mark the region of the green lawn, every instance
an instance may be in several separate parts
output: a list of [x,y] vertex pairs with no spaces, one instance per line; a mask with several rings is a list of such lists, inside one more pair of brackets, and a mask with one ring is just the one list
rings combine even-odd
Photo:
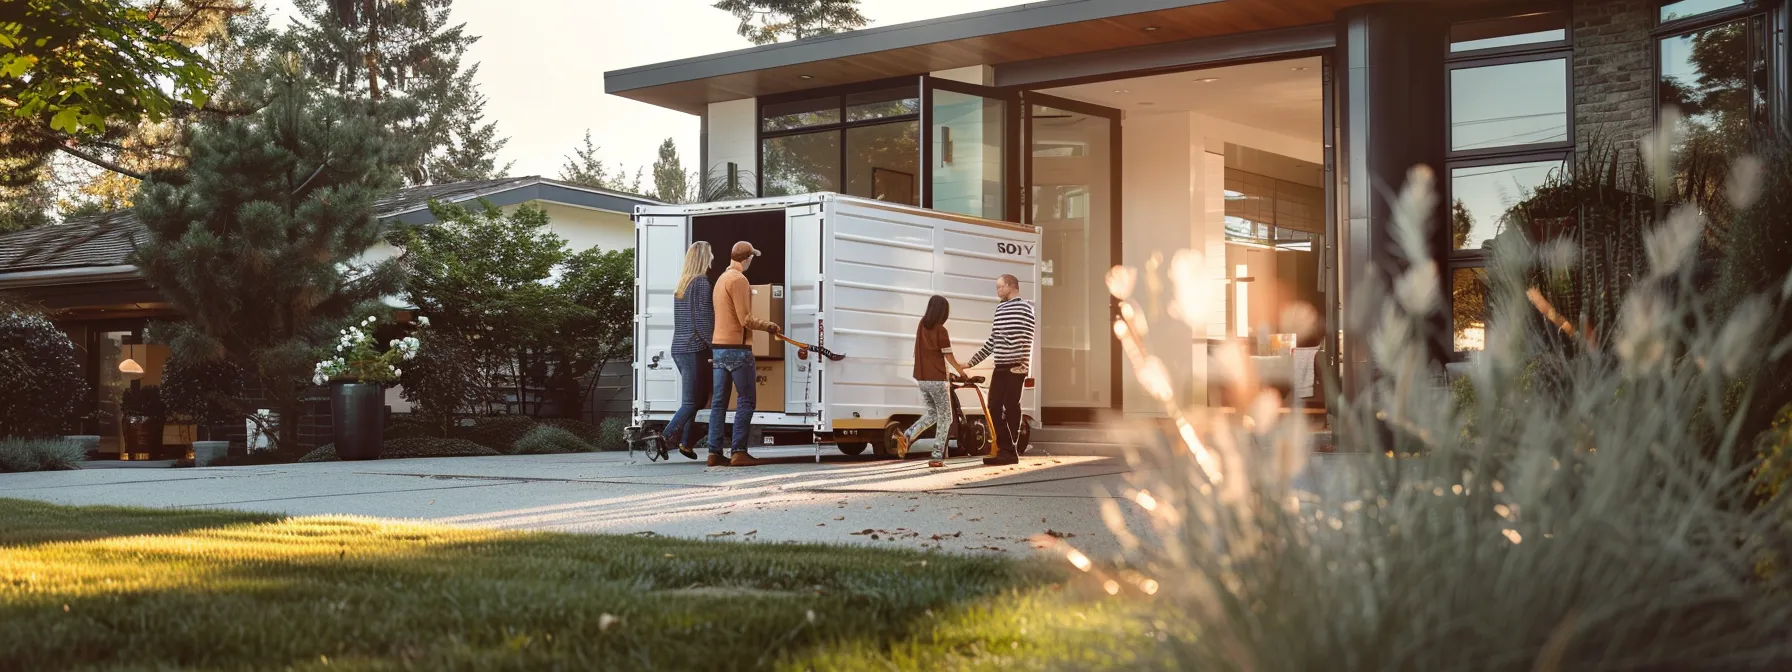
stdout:
[[58,506],[0,498],[0,669],[132,668],[269,669],[909,669],[1138,669],[1142,661],[1112,656],[1149,656],[1148,619],[1134,618],[1136,605],[1110,599],[1054,566],[1001,559],[830,546],[678,541],[668,539],[480,531],[373,519]]

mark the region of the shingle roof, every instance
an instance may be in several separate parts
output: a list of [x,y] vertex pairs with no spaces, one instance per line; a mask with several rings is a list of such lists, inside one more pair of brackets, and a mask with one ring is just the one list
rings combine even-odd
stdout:
[[[72,219],[64,223],[0,235],[0,274],[22,272],[126,265],[136,245],[147,242],[147,233],[129,209]],[[409,187],[395,191],[377,200],[373,206],[376,217],[386,219],[423,209],[432,200],[443,202],[466,201],[524,187],[547,185],[596,194],[609,201],[654,204],[658,202],[643,197],[573,185],[535,176]]]

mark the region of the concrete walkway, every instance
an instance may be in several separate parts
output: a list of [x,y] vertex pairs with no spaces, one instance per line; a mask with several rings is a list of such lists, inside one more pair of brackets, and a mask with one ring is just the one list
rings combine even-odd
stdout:
[[[619,534],[649,534],[703,539],[842,543],[1021,555],[1033,552],[1048,530],[1095,557],[1107,557],[1120,547],[1102,519],[1101,501],[1129,494],[1128,478],[1140,476],[1120,457],[1028,455],[1019,466],[986,469],[977,459],[955,458],[942,470],[929,470],[924,458],[899,461],[826,454],[818,465],[811,447],[755,450],[777,463],[753,468],[708,468],[674,453],[670,461],[651,462],[641,453],[442,458],[191,469],[97,469],[68,472],[0,474],[0,498],[32,499],[61,504],[230,509],[298,515],[343,514],[412,519],[462,526]],[[1115,502],[1131,526],[1148,527],[1137,505],[1124,498]]]

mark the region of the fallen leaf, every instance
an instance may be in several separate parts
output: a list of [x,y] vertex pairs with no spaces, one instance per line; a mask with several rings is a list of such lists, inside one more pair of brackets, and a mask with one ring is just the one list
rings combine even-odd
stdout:
[[600,631],[607,630],[618,623],[621,620],[617,617],[607,613],[605,613],[600,615],[599,623]]
[[974,517],[976,518],[971,518],[967,521],[969,522],[980,522],[984,519],[980,517]]
[[741,536],[750,536],[758,534],[756,529],[748,532]]
[[1060,539],[1075,538],[1076,534],[1070,533],[1059,532],[1048,528],[1044,533],[1045,535]]
[[861,531],[848,533],[855,536],[860,536],[873,534],[875,530],[868,528]]
[[816,526],[819,527],[825,527],[825,523],[817,523]]
[[845,520],[845,516],[837,516],[833,518],[836,521],[841,521]]
[[711,538],[724,537],[728,536],[732,536],[736,533],[732,531],[722,531],[708,534],[707,536]]

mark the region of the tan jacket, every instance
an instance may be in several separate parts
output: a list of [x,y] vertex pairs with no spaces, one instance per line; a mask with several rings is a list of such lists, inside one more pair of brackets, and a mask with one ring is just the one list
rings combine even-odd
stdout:
[[715,326],[712,338],[712,345],[718,347],[738,347],[746,345],[747,330],[768,331],[775,325],[751,314],[751,288],[741,269],[739,262],[732,262],[729,269],[722,274],[716,284],[713,296]]

